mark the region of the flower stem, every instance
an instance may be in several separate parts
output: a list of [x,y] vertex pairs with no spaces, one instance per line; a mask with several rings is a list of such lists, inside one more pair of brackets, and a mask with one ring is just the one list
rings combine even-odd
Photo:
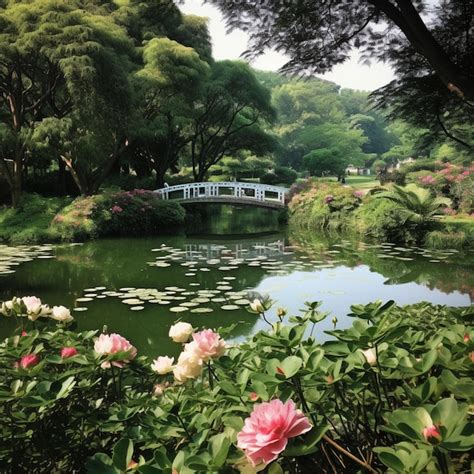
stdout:
[[327,435],[323,435],[323,439],[329,444],[337,450],[343,454],[350,459],[366,469],[367,470],[372,473],[377,474],[377,471],[375,470],[367,463],[358,458],[341,446],[335,441]]

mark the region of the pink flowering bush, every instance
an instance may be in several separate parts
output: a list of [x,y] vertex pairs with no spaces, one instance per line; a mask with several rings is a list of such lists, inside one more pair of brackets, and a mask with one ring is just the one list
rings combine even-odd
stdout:
[[[318,303],[310,303],[298,317],[289,317],[280,310],[278,322],[270,320],[270,302],[253,302],[252,314],[257,318],[265,316],[270,328],[242,342],[224,343],[230,331],[179,327],[170,332],[180,353],[177,358],[161,355],[152,359],[138,354],[132,342],[117,334],[77,333],[60,324],[50,331],[46,325],[22,331],[20,327],[0,345],[0,466],[14,466],[18,472],[86,472],[93,474],[128,472],[220,472],[224,473],[287,472],[383,472],[396,466],[399,472],[441,471],[444,460],[457,472],[468,472],[473,428],[469,413],[472,388],[471,374],[474,355],[474,335],[469,324],[473,308],[444,308],[425,303],[402,307],[379,302],[351,307],[354,327],[328,331],[332,339],[321,344],[307,334],[328,315],[318,311]],[[24,303],[15,301],[5,305],[7,312]],[[110,370],[101,370],[102,362],[110,362]]]

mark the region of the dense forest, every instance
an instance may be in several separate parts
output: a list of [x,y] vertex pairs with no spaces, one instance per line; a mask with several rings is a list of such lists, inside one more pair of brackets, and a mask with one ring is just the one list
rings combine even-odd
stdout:
[[427,127],[418,126],[397,116],[395,105],[383,110],[377,105],[377,92],[371,98],[366,92],[341,89],[338,85],[312,77],[303,79],[271,72],[255,71],[245,61],[213,60],[211,40],[205,18],[182,14],[172,1],[139,1],[49,0],[40,2],[0,1],[0,175],[3,200],[17,206],[23,190],[50,195],[78,194],[89,195],[97,193],[102,186],[157,188],[169,183],[215,179],[255,179],[274,184],[291,184],[297,177],[334,175],[341,178],[349,164],[377,172],[407,158],[427,157],[445,161],[470,161],[469,148],[445,135],[441,137]]

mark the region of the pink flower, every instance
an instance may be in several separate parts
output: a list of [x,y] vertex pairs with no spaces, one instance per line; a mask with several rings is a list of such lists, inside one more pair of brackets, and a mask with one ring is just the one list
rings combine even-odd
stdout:
[[312,427],[308,420],[300,410],[297,410],[293,401],[289,400],[285,404],[280,400],[277,399],[267,402],[256,405],[249,418],[246,419],[242,431],[237,435],[238,447],[243,450],[254,466],[262,463],[267,464],[275,460],[278,456],[286,447],[288,439],[302,434],[308,432]]
[[123,352],[124,353],[122,360],[104,361],[101,365],[102,368],[110,368],[111,364],[117,367],[122,367],[136,356],[137,352],[136,348],[126,339],[118,334],[113,333],[109,335],[105,334],[101,334],[95,342],[94,347],[95,352],[99,355],[107,355],[109,356],[114,354]]
[[425,439],[426,440],[430,442],[435,442],[436,443],[441,441],[441,434],[437,426],[433,425],[426,427],[422,430],[422,434]]
[[39,358],[36,354],[27,354],[29,355],[22,356],[19,362],[19,366],[24,369],[28,369],[35,366],[39,363],[40,359]]
[[357,191],[354,191],[353,195],[358,198],[364,197],[363,196],[363,191],[359,190],[355,190]]
[[202,359],[207,360],[211,358],[217,358],[223,355],[226,348],[225,341],[218,336],[220,335],[209,329],[208,329],[195,333],[192,336],[195,343],[195,349],[199,352]]
[[76,348],[74,347],[63,347],[61,351],[61,358],[63,358],[63,359],[72,357],[78,354],[78,352]]
[[114,214],[123,212],[123,210],[120,206],[116,205],[115,205],[111,208],[111,212],[114,213]]
[[331,203],[334,199],[334,196],[330,195],[329,195],[324,198],[324,203],[327,204]]

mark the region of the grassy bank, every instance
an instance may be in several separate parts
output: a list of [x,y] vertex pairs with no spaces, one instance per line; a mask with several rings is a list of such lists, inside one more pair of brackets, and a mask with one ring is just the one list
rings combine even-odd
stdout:
[[103,236],[115,236],[148,235],[178,233],[184,229],[186,212],[178,203],[160,200],[152,192],[140,190],[122,192],[109,192],[94,196],[80,197],[74,200],[70,198],[45,198],[35,194],[25,195],[19,207],[15,209],[8,207],[0,208],[0,242],[12,244],[37,243],[67,241],[81,241]]

